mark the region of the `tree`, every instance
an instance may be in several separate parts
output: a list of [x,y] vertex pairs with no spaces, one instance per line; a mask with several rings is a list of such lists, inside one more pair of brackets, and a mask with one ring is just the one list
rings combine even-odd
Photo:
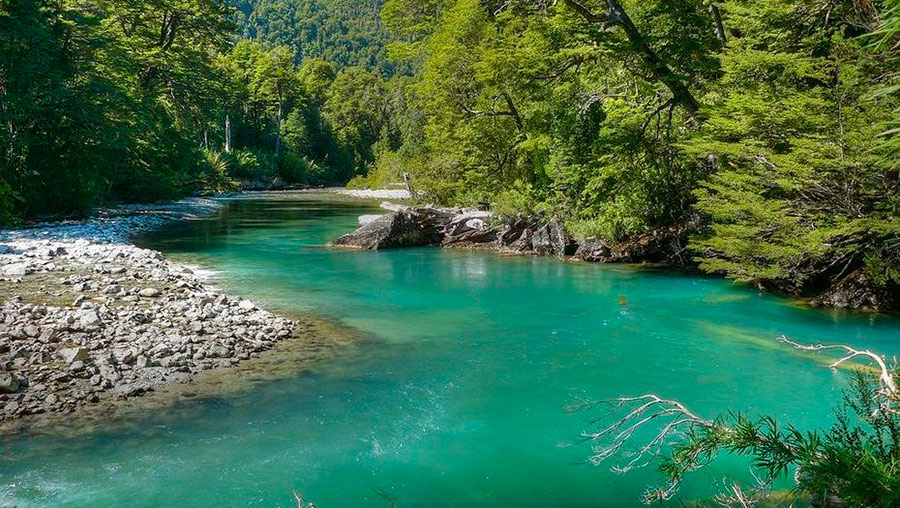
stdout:
[[[872,364],[855,371],[851,386],[841,401],[834,427],[828,432],[813,431],[805,432],[767,416],[754,419],[742,414],[731,414],[715,419],[706,419],[693,412],[682,403],[651,394],[635,397],[625,397],[603,403],[578,403],[574,410],[590,410],[604,404],[612,409],[612,423],[585,433],[586,439],[594,443],[593,463],[599,464],[629,452],[630,460],[614,469],[623,472],[647,465],[662,454],[658,467],[665,484],[647,490],[643,498],[646,504],[672,499],[687,474],[707,466],[719,456],[726,453],[750,458],[756,471],[757,485],[734,484],[728,493],[721,493],[716,499],[718,506],[752,506],[769,495],[776,480],[793,475],[796,490],[811,496],[815,506],[887,507],[899,504],[900,470],[897,459],[900,454],[900,393],[897,386],[897,370],[876,353],[843,345],[804,345],[781,336],[779,341],[803,352],[841,353],[831,365],[834,369],[860,361]],[[650,427],[654,427],[649,440],[642,443],[630,454],[632,440]]]

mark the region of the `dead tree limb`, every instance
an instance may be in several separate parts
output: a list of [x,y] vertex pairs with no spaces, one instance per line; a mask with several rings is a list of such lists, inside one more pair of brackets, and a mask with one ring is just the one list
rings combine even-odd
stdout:
[[835,368],[849,361],[861,358],[871,360],[877,367],[879,371],[879,379],[883,386],[882,393],[886,396],[896,400],[900,396],[894,376],[894,372],[890,369],[882,356],[867,350],[858,350],[846,345],[828,345],[822,344],[806,345],[790,340],[785,336],[781,336],[778,340],[795,348],[802,351],[816,352],[825,351],[844,351],[844,355],[829,366]]

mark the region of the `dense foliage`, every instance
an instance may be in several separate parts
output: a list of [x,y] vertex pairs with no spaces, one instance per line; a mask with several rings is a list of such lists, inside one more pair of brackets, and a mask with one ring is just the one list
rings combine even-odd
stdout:
[[373,145],[385,131],[387,99],[381,77],[361,68],[341,68],[321,60],[307,59],[298,67],[294,49],[245,40],[235,43],[234,11],[222,0],[161,0],[147,3],[118,0],[1,0],[0,5],[0,175],[0,223],[44,214],[77,213],[109,200],[143,201],[174,198],[196,190],[223,191],[238,189],[238,179],[260,186],[276,183],[342,184],[373,162]]
[[895,296],[900,278],[900,231],[894,218],[898,210],[898,166],[879,136],[896,116],[897,96],[884,89],[896,67],[894,36],[878,26],[893,13],[885,3],[882,17],[869,0],[586,1],[388,0],[383,11],[384,22],[396,38],[390,53],[415,68],[415,78],[403,87],[410,98],[399,115],[410,128],[397,152],[380,151],[372,182],[397,180],[399,172],[411,172],[415,186],[430,200],[444,203],[489,204],[502,213],[541,213],[562,216],[576,235],[616,241],[700,215],[709,227],[692,245],[701,267],[743,281],[793,292],[817,293],[841,280],[853,279]]
[[243,36],[265,43],[291,46],[298,61],[305,59],[321,59],[342,67],[362,67],[387,75],[394,73],[395,67],[387,58],[388,35],[382,26],[379,15],[383,0],[232,0],[232,4],[237,8],[239,22]]

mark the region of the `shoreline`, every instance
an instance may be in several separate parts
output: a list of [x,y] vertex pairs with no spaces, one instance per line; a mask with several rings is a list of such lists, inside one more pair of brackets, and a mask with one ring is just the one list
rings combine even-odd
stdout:
[[226,294],[185,265],[166,260],[160,252],[136,247],[131,238],[171,223],[214,215],[224,207],[220,199],[192,198],[162,205],[130,205],[96,211],[98,216],[86,220],[36,224],[24,229],[0,231],[0,337],[0,434],[22,432],[53,416],[89,413],[92,407],[105,408],[177,385],[188,385],[211,372],[221,373],[260,357],[284,341],[309,336],[310,324],[286,319],[258,307],[254,302]]

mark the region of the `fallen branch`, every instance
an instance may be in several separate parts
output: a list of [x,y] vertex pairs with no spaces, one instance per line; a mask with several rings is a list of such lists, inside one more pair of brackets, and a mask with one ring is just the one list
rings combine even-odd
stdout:
[[823,344],[809,345],[805,345],[791,340],[784,336],[780,336],[778,341],[789,345],[799,350],[814,352],[836,350],[843,350],[846,354],[828,366],[831,368],[836,368],[844,363],[861,357],[869,359],[877,365],[880,371],[879,379],[883,385],[883,394],[893,399],[897,399],[899,394],[893,371],[887,365],[883,357],[867,350],[858,350],[846,345],[827,345]]

